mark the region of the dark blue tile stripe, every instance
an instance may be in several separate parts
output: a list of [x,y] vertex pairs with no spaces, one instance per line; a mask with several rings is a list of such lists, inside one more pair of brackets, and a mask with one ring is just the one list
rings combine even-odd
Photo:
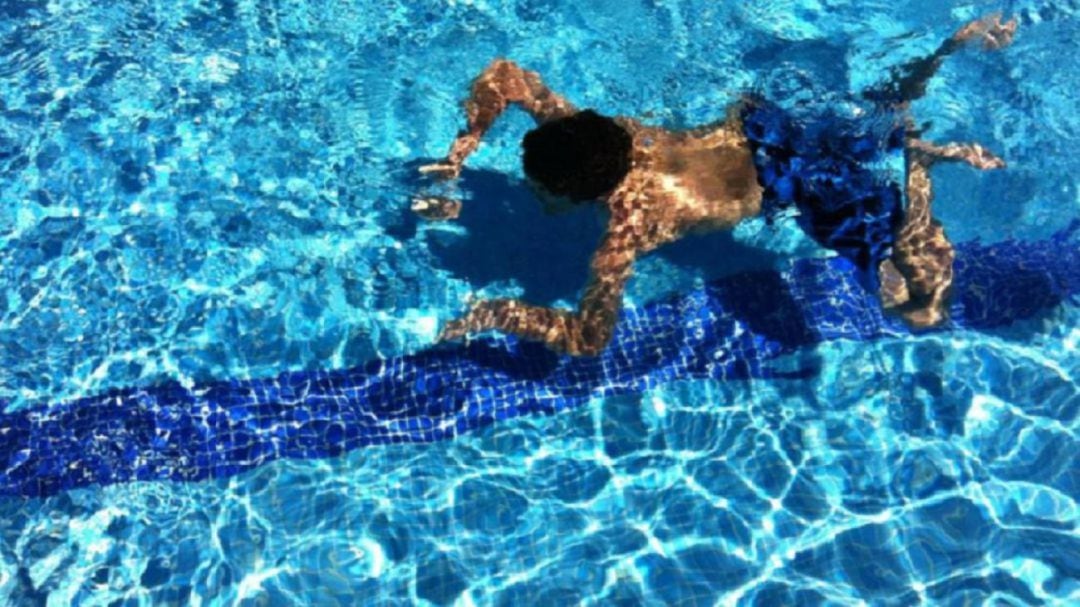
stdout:
[[[786,272],[754,272],[721,279],[698,291],[626,312],[609,351],[594,360],[559,357],[534,344],[496,338],[475,341],[466,346],[441,346],[414,355],[373,362],[354,369],[285,374],[275,378],[212,383],[189,390],[177,385],[120,390],[51,407],[0,415],[0,494],[39,497],[78,487],[138,480],[194,480],[232,475],[275,459],[328,457],[371,444],[436,441],[507,418],[538,413],[549,414],[581,403],[591,396],[635,392],[679,378],[744,379],[813,374],[815,369],[778,369],[769,365],[779,356],[824,341],[843,338],[863,340],[906,333],[904,326],[882,316],[874,298],[855,283],[852,264],[841,258],[796,261]],[[1055,237],[1037,242],[970,243],[959,248],[952,327],[988,329],[1033,316],[1075,297],[1080,287],[1080,254],[1074,238],[1079,222]]]

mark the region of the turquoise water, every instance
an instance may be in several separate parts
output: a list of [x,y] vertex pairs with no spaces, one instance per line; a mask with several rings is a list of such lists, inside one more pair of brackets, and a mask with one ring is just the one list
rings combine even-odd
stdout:
[[[906,59],[925,53],[967,20],[1002,7],[1023,17],[1015,45],[1000,53],[963,52],[947,62],[914,112],[933,140],[982,141],[1011,163],[1007,171],[979,174],[962,167],[935,168],[939,214],[954,241],[1044,238],[1080,216],[1071,143],[1080,139],[1074,99],[1080,76],[1072,61],[1080,16],[1076,2],[791,2],[415,2],[168,3],[0,2],[0,288],[0,396],[11,410],[32,409],[121,386],[273,375],[284,370],[338,368],[423,349],[471,291],[554,303],[574,301],[601,224],[590,212],[546,218],[519,182],[518,138],[530,121],[516,111],[499,123],[464,175],[469,215],[456,225],[418,225],[408,214],[416,163],[442,154],[462,122],[460,104],[469,80],[494,56],[514,57],[579,104],[677,127],[715,119],[741,91],[755,87],[776,98],[816,98],[859,91]],[[810,380],[676,381],[639,395],[600,400],[553,417],[512,420],[446,443],[365,448],[334,459],[274,462],[239,477],[200,483],[140,483],[76,490],[43,500],[1,500],[0,601],[15,604],[259,603],[266,604],[398,603],[653,604],[1067,603],[1080,595],[1076,418],[1079,316],[1073,303],[1001,330],[822,344],[811,350],[822,370]],[[747,222],[730,235],[690,239],[641,262],[627,299],[637,305],[732,272],[782,265],[790,257],[825,255],[789,226]]]

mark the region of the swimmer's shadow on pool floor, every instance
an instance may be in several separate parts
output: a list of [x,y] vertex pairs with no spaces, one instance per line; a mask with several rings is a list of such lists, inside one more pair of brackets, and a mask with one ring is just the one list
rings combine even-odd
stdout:
[[[459,186],[466,199],[456,227],[447,231],[431,225],[424,234],[439,266],[479,287],[514,281],[524,290],[523,299],[543,305],[575,302],[588,276],[588,262],[602,233],[602,219],[595,209],[587,208],[556,215],[547,214],[530,190],[518,179],[494,171],[465,170]],[[673,265],[709,281],[750,271],[769,284],[769,299],[730,297],[723,307],[758,334],[789,347],[803,341],[812,328],[807,327],[785,283],[771,270],[787,260],[777,254],[737,243],[728,231],[701,236],[689,236],[655,253]],[[957,303],[968,310],[966,327],[978,330],[994,329],[1002,324],[981,319],[1026,318],[1052,315],[1061,300],[1060,289],[1046,273],[1026,267],[1004,268],[1011,259],[999,259],[990,272],[969,268],[958,281]],[[401,238],[415,238],[420,222],[404,205],[391,230]],[[405,168],[407,191],[418,192],[432,183],[415,174],[420,162]],[[964,284],[974,283],[993,288],[967,289]],[[1027,300],[1016,302],[1018,293],[1027,293]],[[1028,323],[1035,331],[1039,323]]]
[[[437,224],[429,225],[423,233],[433,254],[438,258],[439,266],[479,287],[513,281],[524,290],[523,299],[546,306],[558,302],[576,302],[588,276],[588,263],[602,235],[603,218],[596,208],[586,207],[559,214],[548,214],[530,190],[518,179],[494,171],[464,170],[458,186],[465,199],[460,216],[444,229]],[[729,231],[702,235],[692,235],[656,251],[665,261],[709,282],[738,273],[755,272],[754,285],[768,291],[767,297],[744,298],[726,294],[720,308],[730,311],[753,332],[790,348],[806,343],[811,333],[785,283],[773,270],[782,260],[781,256],[766,250],[747,246],[735,240]],[[402,236],[415,236],[421,220],[407,211],[409,218],[400,218],[395,230]],[[420,177],[411,177],[407,191],[420,191],[432,183]],[[416,175],[415,167],[406,167],[405,175]],[[657,366],[671,361],[655,360]],[[667,296],[678,297],[686,293],[674,293]],[[710,289],[711,298],[719,294]]]
[[[588,205],[560,214],[547,214],[539,201],[520,180],[495,171],[465,169],[458,186],[465,198],[460,216],[443,229],[437,224],[428,224],[425,234],[431,251],[439,260],[439,266],[478,287],[514,281],[523,289],[525,300],[548,306],[556,301],[575,302],[588,277],[589,260],[599,243],[603,229],[603,218],[595,207]],[[727,231],[700,236],[692,235],[655,252],[668,262],[708,281],[742,271],[774,268],[782,258],[774,253],[741,244]],[[406,210],[392,230],[397,237],[413,237],[422,220]],[[408,191],[420,191],[432,182],[420,177],[409,177]]]

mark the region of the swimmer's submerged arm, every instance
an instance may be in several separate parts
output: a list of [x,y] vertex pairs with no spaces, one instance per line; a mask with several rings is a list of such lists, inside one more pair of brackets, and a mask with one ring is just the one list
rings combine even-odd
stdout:
[[591,277],[577,311],[563,310],[532,305],[516,300],[503,299],[485,300],[476,303],[464,317],[447,324],[440,335],[440,339],[455,339],[470,333],[495,330],[542,342],[555,351],[576,355],[596,355],[602,352],[612,337],[621,307],[624,288],[632,273],[632,268],[637,250],[628,239],[609,231],[591,261]]
[[525,70],[510,60],[494,60],[473,82],[470,97],[465,104],[468,126],[456,137],[445,162],[422,167],[420,171],[439,173],[447,177],[456,177],[464,161],[477,147],[481,138],[510,103],[517,103],[540,123],[574,114],[577,110],[566,99],[550,90],[542,81],[537,72]]

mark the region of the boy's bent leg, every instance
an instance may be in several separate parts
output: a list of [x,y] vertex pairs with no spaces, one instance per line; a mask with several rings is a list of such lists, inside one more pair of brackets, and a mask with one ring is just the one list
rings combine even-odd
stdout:
[[[940,223],[932,217],[932,183],[929,171],[933,158],[917,150],[908,152],[908,176],[907,185],[908,207],[903,224],[898,233],[891,258],[882,263],[879,272],[882,286],[881,297],[885,308],[895,308],[910,325],[917,328],[926,328],[938,324],[946,318],[948,297],[953,280],[953,266],[955,252]],[[902,288],[896,284],[901,277],[904,284]]]
[[943,145],[934,144],[923,140],[913,139],[908,142],[907,147],[920,152],[931,161],[955,161],[964,162],[980,170],[986,170],[1002,168],[1006,166],[1005,161],[978,144],[967,144],[951,143]]
[[967,44],[982,41],[984,50],[996,50],[1009,45],[1014,37],[1018,21],[1014,18],[1003,24],[999,13],[970,22],[960,29],[938,47],[931,55],[911,61],[891,70],[889,81],[878,87],[865,92],[863,96],[872,101],[891,105],[902,106],[923,96],[928,82],[935,74],[947,57]]
[[941,161],[964,162],[980,170],[1004,168],[1004,161],[978,144],[951,144],[939,145],[913,138],[907,142],[907,176],[906,191],[908,203],[903,224],[897,234],[893,255],[879,266],[880,297],[883,307],[896,310],[913,326],[921,328],[935,325],[945,319],[948,293],[953,279],[954,250],[940,223],[932,217],[933,192],[930,169],[934,163]]

